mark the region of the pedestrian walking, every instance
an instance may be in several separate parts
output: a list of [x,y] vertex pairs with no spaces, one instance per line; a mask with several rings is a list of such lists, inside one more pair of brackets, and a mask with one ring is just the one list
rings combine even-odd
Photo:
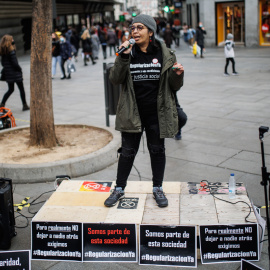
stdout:
[[111,69],[109,78],[113,84],[122,84],[122,90],[118,104],[115,129],[121,131],[122,141],[121,148],[117,151],[120,155],[118,163],[116,186],[112,193],[104,202],[105,206],[110,207],[116,204],[118,200],[124,197],[124,190],[136,155],[138,151],[141,138],[144,130],[146,132],[147,144],[151,161],[153,188],[153,194],[157,204],[160,207],[167,207],[168,201],[162,187],[164,175],[166,159],[165,154],[165,138],[173,138],[178,131],[177,124],[178,123],[176,106],[173,92],[178,91],[183,84],[184,69],[182,65],[177,62],[176,57],[173,51],[167,48],[165,44],[155,39],[156,27],[156,22],[150,15],[140,14],[133,19],[130,30],[135,43],[133,46],[126,40],[120,47],[128,48],[115,59],[115,64]]
[[81,37],[82,41],[82,47],[84,55],[84,65],[87,66],[87,61],[89,58],[89,56],[91,60],[93,65],[96,64],[92,55],[92,41],[90,37],[89,31],[87,28],[83,33]]
[[92,27],[90,31],[92,43],[92,55],[95,61],[96,60],[98,59],[99,51],[100,42],[97,34],[95,33],[97,32],[95,27]]
[[187,23],[184,22],[183,25],[182,30],[183,28],[184,41],[187,42],[188,42],[189,38],[188,35],[189,35],[188,31],[188,27]]
[[64,77],[64,72],[63,74],[61,64],[62,58],[60,54],[60,40],[57,34],[56,33],[52,33],[52,80],[55,77],[56,73],[57,62],[59,64],[61,72],[62,72],[62,77]]
[[237,76],[235,75],[239,75],[238,74],[235,69],[235,63],[234,56],[235,58],[234,48],[233,35],[230,33],[229,33],[225,42],[224,50],[226,61],[224,73],[224,76],[228,76],[230,75],[227,71],[227,69],[230,61],[232,64],[232,75]]
[[112,56],[112,50],[114,50],[114,55],[116,52],[116,46],[118,42],[118,39],[116,35],[115,30],[111,27],[109,27],[107,34],[107,44],[108,42],[110,52],[110,56]]
[[166,26],[166,28],[164,32],[163,39],[164,37],[164,41],[167,47],[170,48],[171,48],[171,44],[173,43],[173,35],[169,22]]
[[196,34],[196,30],[191,27],[193,26],[189,25],[188,29],[189,35],[188,34],[189,38],[188,42],[189,40],[189,45],[192,46],[194,42],[194,37]]
[[62,80],[65,79],[69,79],[71,78],[71,74],[69,69],[67,70],[68,74],[68,76],[66,76],[65,69],[65,64],[67,60],[71,60],[72,56],[72,51],[70,43],[67,40],[66,42],[65,35],[63,34],[61,34],[60,39],[60,47],[61,63],[61,67],[63,75],[61,78]]
[[100,26],[98,32],[99,39],[102,47],[103,57],[105,60],[107,57],[107,29],[104,25],[104,27]]
[[76,30],[74,29],[72,29],[72,33],[70,37],[70,42],[73,56],[74,56],[76,63],[78,60],[78,55],[80,39],[79,35],[78,35]]
[[175,47],[179,47],[180,45],[180,25],[173,25],[172,28],[173,35],[175,43]]
[[123,44],[126,40],[127,41],[131,39],[131,35],[128,29],[127,28],[124,32],[121,40]]
[[29,110],[29,106],[27,105],[23,81],[23,77],[22,70],[18,62],[16,54],[16,49],[15,42],[13,36],[9,35],[4,35],[0,42],[0,47],[1,63],[3,67],[2,72],[1,70],[2,75],[1,79],[6,81],[8,85],[8,91],[4,95],[1,102],[0,107],[5,107],[6,102],[11,95],[14,91],[15,82],[20,90],[20,95],[23,107],[22,108],[23,111]]
[[203,54],[205,50],[204,45],[204,35],[206,35],[207,34],[204,27],[203,26],[202,22],[199,22],[198,26],[196,30],[196,40],[195,38],[197,45],[200,47],[201,51],[201,58],[204,58]]

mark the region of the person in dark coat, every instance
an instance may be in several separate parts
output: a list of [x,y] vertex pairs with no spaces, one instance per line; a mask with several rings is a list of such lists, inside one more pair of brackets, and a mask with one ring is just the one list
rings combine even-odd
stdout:
[[84,65],[87,66],[87,61],[89,58],[90,56],[93,65],[96,64],[92,55],[92,41],[90,36],[89,31],[90,30],[86,29],[81,36],[82,42],[82,47],[84,55]]
[[19,89],[22,102],[23,106],[22,110],[24,111],[29,110],[29,106],[27,104],[26,100],[24,87],[23,83],[23,79],[22,70],[18,62],[16,55],[16,49],[14,40],[12,36],[10,35],[4,35],[1,40],[0,43],[0,47],[1,63],[3,67],[2,74],[4,77],[8,85],[8,90],[4,95],[0,105],[0,107],[4,107],[6,102],[10,96],[14,91],[14,84],[16,83]]
[[163,35],[164,41],[165,43],[168,48],[171,48],[171,44],[173,43],[173,35],[172,31],[170,27],[170,24],[168,24],[167,23],[166,28],[164,32],[164,37]]
[[68,74],[68,76],[66,76],[65,71],[65,63],[67,60],[71,60],[72,56],[72,51],[70,43],[67,41],[66,40],[65,35],[62,34],[60,37],[60,49],[61,61],[61,65],[63,77],[60,78],[63,79],[70,79],[71,77],[71,73]]
[[107,28],[102,26],[100,26],[98,30],[98,35],[102,49],[104,59],[108,58],[107,57]]
[[120,155],[118,163],[116,185],[110,196],[105,200],[104,205],[107,207],[112,207],[125,195],[124,191],[136,156],[139,148],[143,132],[145,131],[151,162],[153,189],[153,195],[156,202],[159,207],[168,207],[168,201],[162,187],[164,177],[166,161],[165,148],[165,138],[172,137],[178,132],[177,117],[177,110],[173,93],[179,90],[183,86],[184,67],[177,60],[174,52],[166,47],[166,45],[155,38],[156,29],[157,27],[154,18],[145,14],[140,14],[133,19],[130,29],[135,44],[130,44],[128,40],[121,44],[120,48],[124,47],[127,49],[123,53],[116,57],[114,66],[111,68],[109,76],[111,83],[122,86],[116,114],[115,129],[121,131],[122,140],[121,147],[118,151]]
[[204,50],[204,35],[206,35],[206,32],[204,27],[203,26],[202,22],[199,22],[198,26],[196,30],[196,40],[197,44],[201,49],[201,58],[204,58],[203,54]]

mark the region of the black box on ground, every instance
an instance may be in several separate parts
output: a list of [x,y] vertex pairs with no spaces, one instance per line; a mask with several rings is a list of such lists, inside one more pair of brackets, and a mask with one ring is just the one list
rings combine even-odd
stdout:
[[0,249],[3,250],[9,249],[11,245],[11,238],[16,235],[15,230],[15,223],[14,212],[13,203],[12,184],[12,180],[7,178],[0,178]]

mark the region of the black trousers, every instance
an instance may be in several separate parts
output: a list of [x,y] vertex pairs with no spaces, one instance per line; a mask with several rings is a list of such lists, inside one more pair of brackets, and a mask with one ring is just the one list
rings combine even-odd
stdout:
[[[146,133],[147,145],[149,151],[151,162],[152,174],[153,186],[162,186],[163,179],[165,170],[166,159],[165,154],[165,140],[160,138],[160,133],[157,115],[156,110],[155,113],[140,114],[142,121],[142,126]],[[127,183],[127,180],[133,165],[136,155],[138,151],[141,139],[143,132],[137,133],[132,133],[122,132],[122,143],[121,147],[118,151],[120,155],[118,163],[116,186],[124,189]]]
[[102,50],[104,59],[108,58],[107,57],[107,45],[102,45]]
[[204,44],[203,46],[203,44],[196,44],[200,47],[201,51],[201,57],[203,57]]
[[65,70],[65,66],[64,68],[65,64],[65,61],[66,63],[67,59],[63,59],[62,57],[61,62],[62,75],[63,73],[65,78],[66,75]]
[[235,62],[234,58],[226,58],[225,73],[227,73],[227,69],[230,61],[232,62],[232,69],[233,73],[237,72],[235,70]]
[[[10,82],[9,84],[8,82],[8,90],[4,95],[1,103],[4,104],[5,104],[8,99],[10,96],[14,91],[14,87],[15,83],[14,82]],[[25,92],[24,88],[23,81],[19,82],[16,82],[17,85],[19,89],[20,93],[20,95],[23,105],[26,104]]]

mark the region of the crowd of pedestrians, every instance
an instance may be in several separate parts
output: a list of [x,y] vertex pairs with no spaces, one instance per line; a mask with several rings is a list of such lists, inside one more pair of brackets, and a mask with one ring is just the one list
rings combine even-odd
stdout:
[[[56,67],[58,62],[62,74],[61,79],[70,79],[71,77],[70,66],[73,61],[77,62],[80,55],[79,50],[81,47],[81,55],[84,65],[87,66],[90,60],[94,66],[99,57],[100,50],[104,59],[107,59],[108,55],[111,57],[116,53],[118,46],[131,38],[131,32],[129,27],[131,22],[127,21],[124,23],[97,23],[88,28],[84,24],[79,33],[70,26],[66,29],[59,31],[57,28],[52,34],[52,78],[54,78],[56,74]],[[196,42],[204,52],[204,36],[206,33],[205,29],[199,25],[196,30],[184,23],[180,26],[180,21],[176,19],[172,22],[165,19],[156,20],[157,26],[156,34],[159,39],[163,40],[167,47],[170,48],[174,45],[176,49],[180,46],[180,41],[182,36],[184,41],[191,46]],[[201,57],[203,57],[203,53],[201,53]]]
[[[75,66],[79,58],[82,58],[82,62],[84,66],[88,66],[88,61],[95,65],[99,58],[100,51],[104,59],[115,54],[119,46],[132,38],[130,27],[131,21],[127,21],[124,23],[97,23],[87,28],[84,24],[79,31],[69,25],[66,29],[61,29],[55,28],[52,34],[52,80],[56,75],[58,65],[61,73],[61,80],[67,79],[71,79],[72,72],[76,70]],[[181,45],[180,39],[191,47],[195,44],[200,51],[200,57],[203,58],[205,50],[204,45],[204,37],[207,33],[203,26],[202,22],[198,23],[196,30],[185,23],[181,24],[177,18],[172,22],[164,18],[155,20],[157,26],[155,35],[159,40],[163,40],[167,47],[177,49]],[[7,100],[14,90],[14,84],[16,83],[19,89],[23,105],[23,110],[30,109],[26,102],[23,82],[22,73],[16,57],[16,49],[15,42],[12,36],[6,35],[1,40],[1,46],[2,66],[3,66],[1,79],[6,81],[8,85],[8,90],[3,97],[0,106],[4,106]],[[230,61],[232,63],[233,75],[239,75],[235,70],[234,52],[233,49],[233,43],[227,40],[225,50],[226,63],[224,75],[228,76],[227,68]],[[179,131],[175,137],[177,139],[181,139],[181,127],[185,125],[187,117],[177,100],[177,109],[179,116]],[[13,62],[11,66],[14,70],[10,70],[8,60]],[[3,74],[5,70],[7,74]]]

